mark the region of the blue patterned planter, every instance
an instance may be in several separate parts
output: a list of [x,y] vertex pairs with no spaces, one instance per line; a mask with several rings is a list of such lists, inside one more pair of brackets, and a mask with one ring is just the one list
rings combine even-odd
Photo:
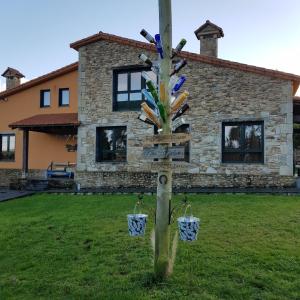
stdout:
[[178,226],[179,230],[180,238],[182,241],[192,241],[197,240],[197,236],[200,225],[200,219],[192,216],[182,217],[178,218]]
[[142,214],[129,214],[127,215],[128,225],[129,235],[132,236],[143,236],[145,232],[146,224],[148,215]]

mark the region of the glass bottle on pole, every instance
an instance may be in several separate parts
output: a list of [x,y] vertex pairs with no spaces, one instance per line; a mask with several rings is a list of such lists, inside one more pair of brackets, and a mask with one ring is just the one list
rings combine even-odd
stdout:
[[151,43],[155,44],[155,40],[151,34],[149,33],[144,29],[142,29],[140,33],[143,37]]
[[177,54],[178,56],[179,51],[180,53],[181,51],[187,42],[185,39],[181,39],[179,43],[176,47],[172,52],[172,54],[171,59],[173,59]]

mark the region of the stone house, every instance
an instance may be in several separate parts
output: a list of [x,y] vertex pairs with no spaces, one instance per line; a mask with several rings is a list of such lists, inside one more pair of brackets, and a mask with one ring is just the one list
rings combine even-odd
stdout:
[[[186,154],[184,161],[174,161],[174,187],[274,187],[290,186],[294,184],[293,169],[293,98],[299,86],[300,76],[229,61],[218,58],[218,38],[223,37],[223,29],[208,21],[195,31],[196,36],[200,41],[200,54],[183,52],[179,55],[189,62],[182,72],[188,77],[184,87],[190,92],[189,101],[190,110],[184,114],[185,124],[175,130],[179,132],[190,132],[191,140],[185,144]],[[140,74],[145,70],[152,77],[151,71],[139,60],[138,55],[144,53],[154,61],[157,57],[156,51],[153,45],[101,32],[69,45],[79,53],[79,70],[78,116],[79,120],[76,181],[83,187],[154,187],[156,183],[156,174],[150,161],[143,158],[143,138],[154,134],[154,127],[142,122],[138,118],[142,98],[141,89],[146,85]]]
[[[157,57],[156,49],[149,44],[101,32],[70,45],[79,52],[79,62],[70,65],[22,84],[19,79],[25,75],[10,67],[1,75],[7,78],[7,90],[0,93],[0,186],[7,186],[15,178],[36,177],[45,178],[45,171],[51,161],[77,163],[75,179],[83,188],[155,187],[157,178],[153,162],[143,157],[143,138],[157,133],[154,127],[138,120],[142,98],[141,89],[145,87],[145,81],[141,76],[142,70],[155,79],[155,75],[139,60],[138,55],[144,53],[154,61]],[[173,129],[177,132],[190,132],[191,140],[185,143],[185,159],[174,161],[174,186],[186,188],[193,187],[275,187],[290,186],[294,184],[293,145],[293,134],[299,138],[299,126],[293,131],[293,123],[300,123],[300,98],[294,96],[299,86],[300,76],[218,59],[218,39],[224,36],[223,29],[208,21],[194,32],[200,43],[200,54],[182,52],[179,56],[189,61],[183,72],[187,78],[184,88],[190,92],[188,101],[190,108],[183,116],[184,123]],[[68,151],[66,145],[70,135],[74,137],[74,143],[78,144],[77,153]]]

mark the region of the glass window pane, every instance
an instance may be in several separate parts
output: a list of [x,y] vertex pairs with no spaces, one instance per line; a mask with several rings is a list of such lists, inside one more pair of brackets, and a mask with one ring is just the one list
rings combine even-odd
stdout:
[[131,90],[141,90],[141,72],[135,72],[130,74],[131,82]]
[[2,152],[7,152],[8,150],[8,136],[2,136],[2,150],[1,148]]
[[43,105],[46,106],[50,106],[50,91],[44,91],[43,94]]
[[113,150],[113,130],[109,129],[104,129],[102,133],[101,145],[101,149],[104,150]]
[[237,149],[240,148],[240,136],[241,138],[240,130],[240,126],[225,126],[225,137],[224,135],[225,143],[225,148]]
[[257,149],[257,150],[261,149],[262,143],[262,126],[260,125],[246,125],[245,128],[245,148],[248,150],[253,150]]
[[115,134],[116,150],[125,150],[126,148],[126,129],[124,128],[116,128],[115,130]]
[[242,162],[242,158],[240,153],[223,153],[223,162]]
[[126,127],[116,127],[112,128],[100,128],[100,140],[99,157],[101,161],[126,161]]
[[103,151],[102,154],[102,160],[105,161],[114,161],[115,159],[115,153],[111,151]]
[[126,151],[116,151],[115,154],[115,161],[126,161]]
[[13,135],[14,136],[10,136],[10,140],[9,147],[10,151],[14,151],[15,149],[15,136]]
[[262,162],[262,153],[246,153],[244,156],[244,162],[249,163]]
[[126,73],[120,73],[122,74],[118,74],[118,91],[127,91],[128,89],[128,84],[127,80],[128,74]]
[[61,91],[61,105],[69,105],[69,90],[65,89]]
[[140,93],[130,93],[130,100],[133,101],[138,101],[142,100],[142,94]]
[[[187,140],[187,142],[176,144],[173,145],[177,145],[184,146],[184,158],[182,159],[173,159],[173,161],[184,161],[189,162],[189,143]],[[177,133],[189,133],[189,126],[188,124],[184,124],[176,128],[174,132]]]
[[121,94],[117,94],[117,101],[128,101],[128,94],[127,93],[123,93]]

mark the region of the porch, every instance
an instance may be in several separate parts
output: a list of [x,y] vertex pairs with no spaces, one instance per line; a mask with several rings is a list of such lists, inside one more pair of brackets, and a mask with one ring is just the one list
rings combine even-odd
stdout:
[[[38,180],[41,187],[43,184],[48,186],[50,177],[58,177],[53,182],[59,179],[66,179],[63,177],[68,177],[69,181],[73,181],[73,176],[76,166],[76,156],[73,154],[68,154],[67,152],[77,152],[77,129],[79,125],[77,113],[63,113],[61,114],[42,114],[33,116],[13,123],[8,126],[12,129],[19,129],[22,133],[22,162],[21,175],[16,178],[18,182],[17,185],[24,185],[25,181],[27,186]],[[42,160],[43,168],[38,169],[30,164],[34,165],[36,159]],[[52,141],[60,145],[60,149],[55,149],[55,146],[51,145],[51,141]],[[31,148],[31,138],[36,140],[35,141]],[[41,153],[39,158],[34,157],[36,153]],[[35,133],[41,133],[47,135],[38,135]],[[64,153],[60,157],[59,153],[63,151]],[[36,141],[40,136],[40,139],[38,143]]]

